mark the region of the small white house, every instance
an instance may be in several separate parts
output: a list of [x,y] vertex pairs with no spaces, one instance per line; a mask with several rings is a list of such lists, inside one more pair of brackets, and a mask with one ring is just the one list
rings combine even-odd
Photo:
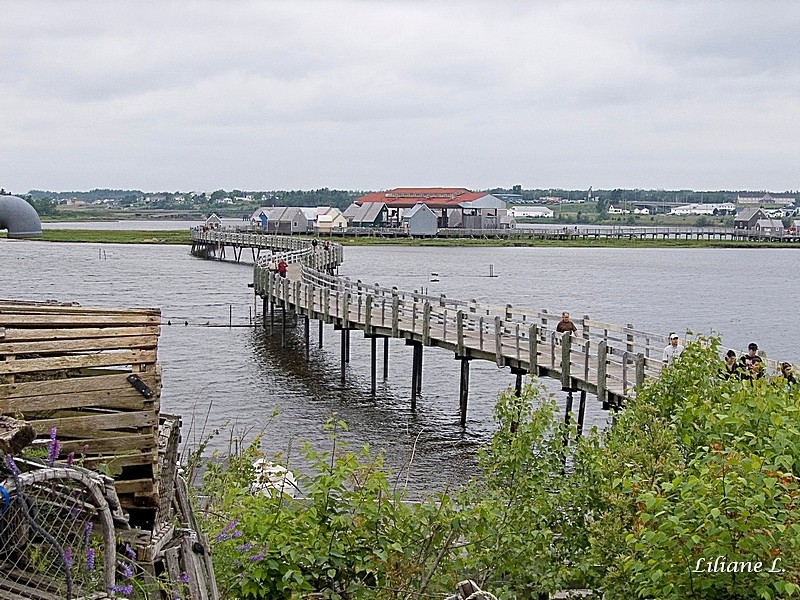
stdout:
[[220,229],[222,221],[220,217],[213,212],[205,221],[205,226],[209,229]]
[[347,219],[339,209],[331,207],[319,207],[314,224],[315,231],[322,233],[329,233],[333,231],[346,231],[348,224]]
[[755,229],[758,232],[762,234],[776,236],[783,235],[784,229],[782,221],[778,219],[761,219],[756,222]]
[[638,215],[648,215],[651,213],[650,212],[649,208],[645,207],[635,207],[633,211],[633,214]]
[[435,236],[438,231],[438,216],[425,204],[419,201],[415,206],[403,213],[402,220],[402,227],[407,230],[408,234],[412,236]]

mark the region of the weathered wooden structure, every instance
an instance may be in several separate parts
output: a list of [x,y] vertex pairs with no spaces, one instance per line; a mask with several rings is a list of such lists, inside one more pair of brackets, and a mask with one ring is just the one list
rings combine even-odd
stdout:
[[[47,600],[66,597],[106,597],[115,585],[125,587],[116,565],[121,558],[138,566],[139,586],[152,598],[217,599],[207,540],[194,522],[185,483],[177,472],[180,418],[160,414],[161,372],[157,362],[160,310],[89,308],[71,304],[0,301],[0,414],[1,424],[21,420],[15,432],[1,434],[0,453],[15,455],[29,442],[47,456],[46,460],[3,459],[0,469],[0,485],[9,492],[7,511],[0,508],[0,539],[24,534],[13,551],[0,551],[0,599],[32,598]],[[90,533],[94,524],[92,561],[102,565],[102,577],[77,577],[92,569],[77,569],[78,557],[63,554],[89,550]],[[134,556],[120,556],[117,543],[128,543]],[[51,537],[56,544],[44,544]]]

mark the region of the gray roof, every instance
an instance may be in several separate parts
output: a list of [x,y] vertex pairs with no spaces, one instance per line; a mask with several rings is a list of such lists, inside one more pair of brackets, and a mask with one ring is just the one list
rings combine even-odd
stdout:
[[20,197],[7,195],[0,195],[0,229],[7,229],[9,238],[18,238],[39,237],[42,235],[41,224],[38,214],[34,208],[26,201]]
[[380,202],[367,202],[361,205],[354,204],[350,206],[345,210],[344,214],[348,221],[354,224],[361,223],[374,223],[380,217],[381,213],[386,207],[386,203]]
[[743,221],[748,221],[755,215],[759,212],[764,212],[759,208],[745,208],[736,215],[735,218],[736,221],[745,220]]
[[419,201],[415,206],[408,210],[403,214],[403,221],[411,218],[419,212],[422,211],[426,211],[430,213],[435,215],[431,209],[425,204]]

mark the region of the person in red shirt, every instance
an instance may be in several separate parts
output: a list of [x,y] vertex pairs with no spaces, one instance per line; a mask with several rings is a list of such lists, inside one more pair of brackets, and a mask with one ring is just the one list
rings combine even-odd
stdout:
[[287,274],[287,264],[284,259],[280,259],[278,263],[278,272],[280,276],[280,277],[285,278]]

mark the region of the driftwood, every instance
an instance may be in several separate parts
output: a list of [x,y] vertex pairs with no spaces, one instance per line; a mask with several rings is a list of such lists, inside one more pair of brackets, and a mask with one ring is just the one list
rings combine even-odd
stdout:
[[7,416],[0,415],[0,453],[15,455],[19,454],[24,448],[31,444],[36,437],[36,434],[32,425],[26,422]]

